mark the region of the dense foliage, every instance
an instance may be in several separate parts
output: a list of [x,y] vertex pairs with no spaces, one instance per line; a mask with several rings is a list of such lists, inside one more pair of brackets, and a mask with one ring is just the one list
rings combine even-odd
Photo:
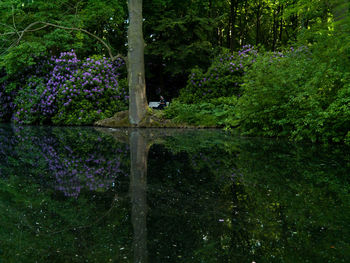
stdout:
[[[176,1],[164,0],[143,0],[144,27],[146,46],[146,60],[148,97],[152,100],[159,97],[159,92],[169,98],[178,95],[178,91],[186,84],[188,74],[196,65],[205,71],[210,64],[210,60],[223,48],[228,48],[233,51],[238,50],[245,45],[262,45],[268,50],[274,51],[301,37],[312,40],[313,36],[325,25],[332,28],[333,16],[342,17],[344,8],[337,10],[337,5],[345,0],[328,1],[290,0],[277,1],[273,0],[246,1],[240,0],[197,0],[193,1],[181,0]],[[50,1],[36,0],[5,0],[0,2],[0,59],[2,65],[11,64],[18,68],[29,63],[33,53],[36,54],[53,52],[57,56],[62,52],[73,48],[81,58],[97,54],[108,55],[106,48],[94,38],[78,30],[71,30],[50,26],[43,27],[39,24],[32,27],[30,32],[23,33],[20,43],[17,43],[18,37],[29,25],[38,21],[48,22],[56,25],[87,30],[108,43],[115,54],[126,52],[127,9],[125,0],[75,0],[71,1],[61,0]]]
[[[125,81],[120,87],[117,80],[118,76],[117,69],[122,66],[121,62],[113,63],[105,58],[101,59],[93,59],[87,58],[78,70],[71,75],[67,75],[67,81],[62,82],[56,74],[56,80],[52,80],[53,84],[58,83],[57,96],[57,113],[53,118],[53,124],[92,124],[94,121],[112,116],[116,112],[125,109],[128,101],[128,93]],[[63,64],[62,68],[57,68],[58,72],[63,69],[66,70],[66,65]],[[68,62],[62,58],[60,63]]]
[[[325,143],[332,142],[342,142],[349,143],[350,118],[349,89],[349,74],[347,70],[350,66],[349,56],[350,48],[347,44],[348,38],[345,34],[348,25],[347,21],[343,21],[342,30],[326,35],[321,35],[314,44],[301,45],[296,48],[291,47],[281,52],[254,51],[246,57],[247,64],[241,63],[240,67],[232,70],[232,65],[238,65],[236,61],[228,63],[219,56],[209,68],[208,72],[202,73],[199,69],[194,69],[185,88],[181,91],[181,95],[166,112],[168,117],[173,117],[175,121],[186,122],[190,124],[209,126],[238,127],[241,132],[246,135],[276,137],[288,137],[295,140],[321,141]],[[220,103],[215,105],[210,102],[214,98],[220,98]],[[241,52],[231,54],[231,58],[240,57]],[[213,77],[213,69],[221,73]],[[224,121],[217,117],[224,116]]]

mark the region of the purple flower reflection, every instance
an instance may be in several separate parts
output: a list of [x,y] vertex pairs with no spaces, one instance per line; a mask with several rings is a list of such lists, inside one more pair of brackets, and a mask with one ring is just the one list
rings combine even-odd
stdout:
[[[55,181],[55,189],[63,192],[65,196],[77,198],[83,189],[94,191],[101,188],[106,189],[111,188],[115,180],[122,172],[120,169],[120,158],[115,158],[111,160],[106,160],[103,156],[96,154],[90,154],[86,156],[81,156],[68,146],[63,147],[64,151],[57,151],[52,145],[45,143],[41,143],[44,158],[47,162],[49,171],[54,175]],[[63,154],[67,158],[62,158]]]

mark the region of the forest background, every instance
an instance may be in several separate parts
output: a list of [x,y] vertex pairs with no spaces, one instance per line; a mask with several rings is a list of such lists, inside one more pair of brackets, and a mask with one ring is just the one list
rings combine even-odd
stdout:
[[[295,140],[350,143],[349,26],[349,2],[345,0],[182,0],[143,0],[143,29],[145,41],[145,63],[148,100],[157,100],[161,94],[173,103],[161,115],[177,123],[184,123],[208,127],[236,128],[246,135],[277,137],[288,137]],[[127,109],[129,97],[127,85],[125,64],[122,57],[112,61],[109,54],[127,54],[128,11],[126,2],[119,0],[83,0],[77,1],[53,0],[49,1],[33,0],[1,0],[0,5],[0,120],[26,124],[91,125],[98,120],[110,117],[117,112]]]

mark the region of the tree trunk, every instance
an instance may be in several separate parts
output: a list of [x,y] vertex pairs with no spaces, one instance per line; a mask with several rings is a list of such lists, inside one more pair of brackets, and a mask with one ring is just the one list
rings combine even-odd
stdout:
[[299,34],[298,30],[299,24],[299,19],[297,14],[295,14],[291,16],[292,30],[293,28],[292,33],[293,35],[291,36],[295,39],[293,40],[297,40],[298,32]]
[[261,4],[260,0],[257,7],[256,16],[256,47],[260,42],[260,34],[261,18]]
[[280,34],[279,36],[281,45],[283,42],[282,43],[283,33],[283,17],[284,7],[285,6],[281,5],[281,11],[280,26]]
[[240,36],[241,42],[241,46],[243,46],[245,45],[245,41],[247,36],[248,26],[248,18],[247,20],[248,12],[248,0],[245,0],[244,3],[244,7],[243,5],[244,10],[243,19],[244,19],[243,24],[245,26],[241,26],[240,31],[241,29],[241,38]]
[[231,23],[230,46],[230,50],[233,51],[235,47],[235,43],[234,43],[236,32],[235,28],[237,15],[238,3],[238,1],[236,0],[231,0],[230,12],[231,14]]
[[142,0],[128,0],[129,21],[128,36],[128,72],[129,96],[129,115],[130,123],[136,125],[140,123],[147,111],[146,86],[145,79],[144,56],[144,43],[142,26],[143,22],[142,11]]
[[277,38],[278,22],[277,17],[279,13],[280,6],[278,6],[276,11],[276,9],[273,10],[273,38],[272,47],[272,51],[275,51],[276,48]]
[[231,36],[231,31],[232,17],[230,13],[228,22],[227,27],[226,40],[227,44],[227,48],[230,48]]

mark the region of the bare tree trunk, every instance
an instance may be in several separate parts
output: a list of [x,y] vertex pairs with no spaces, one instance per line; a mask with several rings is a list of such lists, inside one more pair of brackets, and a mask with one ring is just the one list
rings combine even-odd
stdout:
[[295,14],[291,16],[292,30],[293,28],[292,33],[292,37],[295,39],[293,40],[297,40],[298,31],[299,23],[299,18],[297,14]]
[[136,130],[131,132],[129,139],[130,147],[131,166],[130,183],[130,188],[132,207],[131,219],[133,226],[133,242],[134,262],[140,263],[144,263],[148,262],[147,243],[147,164],[149,145],[146,138],[141,134],[139,130]]
[[260,34],[261,18],[261,4],[260,0],[259,0],[256,13],[256,47],[260,42]]
[[235,47],[235,39],[236,31],[235,27],[236,21],[237,16],[238,2],[237,0],[231,0],[230,12],[231,14],[231,25],[230,44],[230,50],[233,51]]
[[245,0],[243,8],[244,8],[244,12],[243,16],[244,20],[243,22],[244,28],[242,25],[241,28],[241,43],[239,43],[243,46],[245,45],[245,41],[247,37],[248,28],[247,23],[248,25],[248,18],[247,20],[248,12],[248,0]]
[[273,38],[272,47],[272,51],[275,51],[276,48],[277,38],[278,22],[277,17],[279,13],[280,6],[278,6],[276,11],[276,9],[273,10]]
[[227,43],[227,48],[230,48],[231,36],[231,31],[232,17],[230,13],[228,22],[227,27],[227,32],[226,36],[227,34],[226,38],[228,39],[226,39]]
[[322,9],[322,13],[321,20],[322,18],[322,22],[325,26],[328,22],[328,20],[330,16],[331,10],[331,6],[329,0],[324,0],[322,3],[321,7]]
[[129,96],[129,115],[130,123],[138,125],[145,115],[147,110],[146,86],[145,79],[144,56],[144,43],[142,26],[143,22],[142,11],[142,0],[128,0],[129,21],[128,36],[128,72]]
[[284,7],[285,6],[281,5],[281,11],[280,26],[280,32],[279,39],[280,37],[280,42],[282,45],[283,30],[283,17]]

